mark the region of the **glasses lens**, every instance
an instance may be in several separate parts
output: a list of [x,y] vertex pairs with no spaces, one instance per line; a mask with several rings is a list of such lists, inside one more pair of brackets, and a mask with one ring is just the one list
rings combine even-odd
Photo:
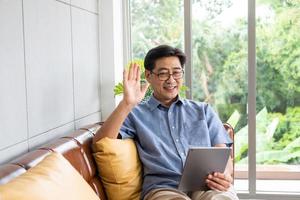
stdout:
[[177,71],[172,74],[172,75],[174,79],[178,79],[182,78],[183,72],[181,71]]
[[159,73],[158,76],[160,80],[165,80],[169,79],[170,74],[168,73]]
[[174,79],[178,79],[182,78],[183,74],[183,71],[177,71],[173,72],[173,74],[165,73],[159,73],[158,76],[160,80],[165,81],[163,80],[168,80],[170,77],[171,75],[173,78]]

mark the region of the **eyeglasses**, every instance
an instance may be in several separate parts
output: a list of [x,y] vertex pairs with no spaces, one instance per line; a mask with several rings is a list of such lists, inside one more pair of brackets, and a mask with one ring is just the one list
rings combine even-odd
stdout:
[[176,79],[181,79],[183,77],[184,71],[185,70],[177,70],[175,71],[171,74],[168,72],[154,73],[152,70],[151,73],[156,75],[157,77],[158,75],[158,79],[162,81],[165,81],[169,79],[172,74],[173,79],[178,80]]

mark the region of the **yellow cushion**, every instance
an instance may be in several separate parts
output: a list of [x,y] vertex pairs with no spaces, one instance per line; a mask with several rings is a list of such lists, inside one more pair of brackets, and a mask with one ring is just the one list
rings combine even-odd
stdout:
[[52,153],[47,156],[37,165],[33,167],[23,174],[4,185],[0,185],[0,199],[3,200],[64,200],[68,199],[77,200],[99,200],[99,198],[88,184],[82,177],[62,155],[58,153]]
[[96,143],[93,147],[94,151],[94,156],[102,182],[109,200],[139,200],[140,196],[142,181],[142,169],[135,144],[133,140],[131,139],[122,140],[118,139],[103,138]]

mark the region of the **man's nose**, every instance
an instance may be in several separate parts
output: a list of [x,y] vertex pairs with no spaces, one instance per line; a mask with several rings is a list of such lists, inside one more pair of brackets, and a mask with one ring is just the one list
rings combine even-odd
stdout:
[[177,81],[173,78],[173,74],[169,74],[169,78],[165,81],[170,82]]

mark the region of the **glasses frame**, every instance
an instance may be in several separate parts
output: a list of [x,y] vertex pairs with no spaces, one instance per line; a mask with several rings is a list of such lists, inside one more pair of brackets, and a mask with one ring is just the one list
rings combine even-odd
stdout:
[[181,71],[181,77],[177,78],[176,78],[172,75],[175,73],[168,73],[168,77],[166,79],[164,78],[160,78],[162,77],[159,75],[164,74],[166,73],[156,73],[152,71],[150,71],[150,73],[156,75],[160,81],[164,81],[169,80],[171,76],[172,76],[174,80],[177,80],[183,78],[184,74],[184,70],[183,69],[179,70]]

